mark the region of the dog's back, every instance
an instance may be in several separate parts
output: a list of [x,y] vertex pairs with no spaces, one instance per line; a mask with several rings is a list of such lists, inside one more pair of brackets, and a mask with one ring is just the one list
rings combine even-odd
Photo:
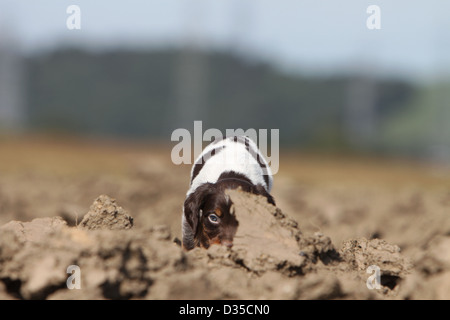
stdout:
[[200,185],[207,182],[212,183],[216,183],[221,175],[225,172],[233,172],[244,175],[255,185],[261,185],[265,188],[267,192],[271,192],[273,181],[272,174],[269,166],[265,159],[254,142],[247,137],[241,136],[233,136],[212,143],[206,147],[196,160],[191,171],[191,185],[188,194],[194,191]]

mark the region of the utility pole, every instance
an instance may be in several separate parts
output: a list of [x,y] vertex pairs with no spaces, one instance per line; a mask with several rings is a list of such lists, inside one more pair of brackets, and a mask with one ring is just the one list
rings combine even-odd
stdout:
[[230,2],[231,20],[229,46],[230,51],[235,54],[239,56],[244,56],[248,55],[250,49],[248,45],[248,36],[251,30],[252,25],[253,21],[251,4],[247,1],[238,0],[234,0]]
[[22,130],[25,124],[24,97],[24,70],[23,59],[19,53],[17,42],[8,30],[8,28],[2,24],[0,27],[0,131],[14,132]]
[[196,1],[186,3],[184,30],[184,42],[176,61],[175,87],[174,92],[175,117],[170,123],[178,128],[192,129],[194,120],[208,121],[207,97],[208,87],[208,64],[206,52],[203,52],[204,36],[204,9],[205,3]]
[[372,62],[377,60],[373,55],[376,49],[374,45],[379,37],[379,31],[366,29],[366,26],[361,26],[360,35],[360,46],[351,69],[352,73],[346,88],[346,97],[344,111],[344,130],[347,140],[351,146],[361,151],[368,151],[374,147],[377,142],[377,136],[379,129],[379,116],[376,109],[376,104],[378,93],[376,78],[376,68]]
[[361,150],[368,150],[375,141],[377,130],[377,119],[378,117],[376,113],[376,83],[372,76],[368,74],[361,75],[358,75],[351,79],[347,88],[347,99],[345,113],[345,126],[347,134],[347,138],[351,145]]
[[432,97],[432,105],[435,109],[433,117],[433,122],[428,129],[429,141],[430,147],[426,155],[432,162],[441,164],[450,165],[450,95],[449,91],[450,87],[450,37],[446,31],[449,25],[448,18],[445,12],[437,9],[433,13],[435,20],[433,36],[434,74],[433,84],[437,91]]

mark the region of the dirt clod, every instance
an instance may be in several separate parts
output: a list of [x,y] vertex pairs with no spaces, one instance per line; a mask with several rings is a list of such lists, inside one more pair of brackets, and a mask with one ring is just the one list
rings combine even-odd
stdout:
[[84,217],[78,227],[82,229],[94,230],[99,229],[110,229],[112,230],[129,229],[133,227],[133,218],[128,213],[128,212],[121,207],[117,205],[116,200],[111,198],[106,195],[100,195],[91,206],[89,212]]
[[[381,240],[354,239],[346,241],[338,252],[329,238],[321,233],[303,234],[295,221],[261,197],[234,190],[228,194],[234,203],[237,218],[240,223],[232,249],[216,245],[207,250],[198,248],[185,253],[174,241],[169,228],[163,225],[157,225],[151,228],[125,230],[132,227],[132,218],[108,196],[100,196],[94,203],[79,227],[70,227],[60,218],[36,219],[30,222],[10,222],[0,228],[0,297],[30,299],[275,299],[315,299],[382,298],[398,292],[400,280],[408,276],[410,266],[407,260],[402,256],[398,247]],[[380,265],[384,278],[383,289],[376,293],[366,289],[364,270],[372,264]],[[69,290],[66,281],[71,274],[67,272],[67,267],[76,265],[81,269],[81,290]]]

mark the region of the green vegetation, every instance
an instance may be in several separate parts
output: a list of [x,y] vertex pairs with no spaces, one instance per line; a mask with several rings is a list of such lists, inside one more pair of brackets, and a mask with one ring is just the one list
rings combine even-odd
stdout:
[[[316,78],[284,73],[267,64],[250,62],[230,54],[216,52],[187,54],[177,50],[165,50],[140,52],[122,51],[95,53],[73,50],[63,50],[31,58],[27,60],[28,80],[28,113],[29,125],[35,129],[67,132],[81,134],[94,134],[140,138],[170,139],[170,134],[175,128],[182,127],[192,130],[194,120],[203,120],[203,128],[215,127],[223,131],[228,128],[273,128],[280,129],[280,140],[285,145],[323,150],[356,150],[384,152],[403,151],[425,152],[431,143],[447,143],[450,137],[448,128],[444,138],[436,136],[436,125],[443,127],[449,122],[448,91],[441,88],[420,88],[404,81],[345,76],[325,78]],[[354,116],[355,108],[349,109],[352,85],[368,82],[371,94],[357,98],[364,102],[369,100],[370,113]],[[360,121],[363,128],[366,122],[374,127],[368,136],[364,136],[350,123]],[[193,90],[191,103],[185,103],[187,90]],[[356,136],[361,136],[359,143],[353,143]],[[181,70],[188,70],[183,75]]]

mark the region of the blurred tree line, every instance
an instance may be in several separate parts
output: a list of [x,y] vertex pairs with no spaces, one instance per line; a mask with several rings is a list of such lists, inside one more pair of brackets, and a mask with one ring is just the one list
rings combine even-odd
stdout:
[[[34,129],[61,132],[169,140],[171,132],[180,126],[193,131],[193,120],[203,120],[203,129],[216,128],[224,131],[228,128],[280,129],[280,138],[282,145],[323,150],[354,150],[419,154],[425,152],[431,143],[447,144],[450,134],[446,129],[446,138],[440,138],[435,125],[446,126],[450,117],[440,106],[448,104],[447,86],[425,89],[401,80],[376,79],[369,76],[309,77],[283,72],[272,66],[224,52],[189,52],[173,49],[150,51],[115,51],[98,53],[67,49],[28,58],[26,62],[27,78],[27,112],[28,126]],[[440,92],[442,97],[430,107],[430,99],[437,94],[432,90]]]

